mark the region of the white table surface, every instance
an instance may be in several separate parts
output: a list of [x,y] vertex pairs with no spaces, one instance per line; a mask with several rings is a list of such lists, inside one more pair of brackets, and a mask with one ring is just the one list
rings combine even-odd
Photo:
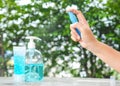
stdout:
[[13,77],[0,77],[0,86],[120,86],[120,81],[116,80],[115,82],[111,82],[111,80],[109,79],[105,79],[91,78],[56,78],[52,77],[54,78],[45,77],[42,81],[38,82],[31,82],[33,83],[27,82],[19,83],[15,83]]

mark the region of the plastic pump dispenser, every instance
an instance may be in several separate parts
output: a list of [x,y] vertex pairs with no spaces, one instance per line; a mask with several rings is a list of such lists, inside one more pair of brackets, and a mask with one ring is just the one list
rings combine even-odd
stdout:
[[30,49],[31,48],[35,48],[35,44],[34,41],[35,39],[41,41],[41,39],[37,37],[32,36],[29,36],[25,38],[30,40],[28,43],[28,48]]
[[34,48],[36,48],[35,45],[34,40],[42,40],[40,38],[32,36],[27,37],[25,38],[30,40],[28,43],[28,48],[26,52],[25,68],[25,81],[28,82],[34,82],[39,81],[43,79],[43,65],[44,67],[43,62],[41,52],[36,49]]

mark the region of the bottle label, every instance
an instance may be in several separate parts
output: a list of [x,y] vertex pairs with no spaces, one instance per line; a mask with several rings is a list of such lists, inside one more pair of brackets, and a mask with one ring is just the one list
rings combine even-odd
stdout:
[[24,47],[15,46],[13,47],[14,59],[14,74],[24,74],[25,72],[25,58],[26,48]]

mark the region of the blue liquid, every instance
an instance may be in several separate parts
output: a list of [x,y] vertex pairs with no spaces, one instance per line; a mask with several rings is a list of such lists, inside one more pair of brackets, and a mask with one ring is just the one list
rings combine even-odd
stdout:
[[25,67],[25,81],[28,82],[35,82],[39,81],[43,79],[43,74],[44,76],[43,71],[43,64],[26,64]]
[[25,70],[25,57],[23,56],[18,56],[20,55],[16,56],[18,55],[14,55],[14,74],[24,74]]

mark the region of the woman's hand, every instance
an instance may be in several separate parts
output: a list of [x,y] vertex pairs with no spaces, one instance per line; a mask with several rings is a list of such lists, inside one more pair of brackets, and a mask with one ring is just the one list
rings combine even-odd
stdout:
[[[82,47],[87,48],[85,49],[91,50],[91,49],[95,44],[96,42],[97,44],[97,40],[94,36],[86,20],[80,11],[73,9],[68,10],[72,12],[75,14],[76,14],[77,17],[79,22],[75,23],[70,25],[71,35],[72,40],[80,43]],[[81,37],[78,35],[75,29],[76,28],[78,28],[81,33]]]
[[[103,43],[97,40],[94,36],[86,20],[80,11],[73,9],[68,10],[70,11],[77,15],[79,22],[76,23],[71,25],[70,27],[71,31],[71,36],[72,40],[80,43],[82,47],[83,47],[89,50],[90,51],[106,63],[112,67],[120,73],[120,52]],[[79,29],[79,30],[81,33],[81,37],[79,36],[75,30],[75,28]]]

